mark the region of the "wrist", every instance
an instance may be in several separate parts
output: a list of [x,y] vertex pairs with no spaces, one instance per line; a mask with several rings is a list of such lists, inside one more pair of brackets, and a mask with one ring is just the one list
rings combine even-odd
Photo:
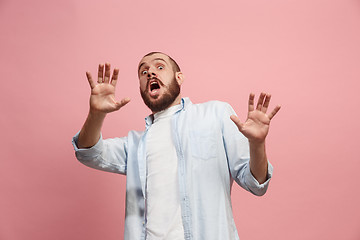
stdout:
[[252,140],[248,139],[249,145],[255,147],[261,147],[265,146],[265,139],[263,140]]
[[98,111],[90,108],[88,115],[89,118],[96,119],[100,120],[105,118],[106,117],[106,113],[104,112]]

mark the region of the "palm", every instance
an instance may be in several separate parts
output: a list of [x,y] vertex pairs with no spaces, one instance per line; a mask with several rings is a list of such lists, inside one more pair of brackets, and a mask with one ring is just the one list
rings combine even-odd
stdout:
[[94,110],[108,113],[113,111],[116,110],[115,89],[115,87],[110,84],[99,84],[94,87],[91,91],[90,104],[90,108]]
[[255,110],[251,112],[250,112],[246,121],[243,125],[242,132],[247,138],[256,140],[260,141],[264,139],[267,136],[269,128],[270,120],[267,115],[260,111],[256,110]]
[[90,107],[91,111],[106,113],[115,111],[119,109],[130,101],[128,98],[122,99],[120,103],[115,100],[115,89],[117,81],[119,69],[114,69],[113,75],[110,82],[110,64],[105,64],[105,76],[104,73],[104,66],[99,64],[98,77],[98,84],[95,84],[92,79],[91,74],[87,72],[87,76],[91,89],[90,103]]
[[254,107],[254,95],[250,93],[249,102],[249,110],[247,119],[243,124],[234,114],[231,118],[237,126],[240,132],[241,132],[250,140],[248,141],[263,142],[268,134],[269,129],[270,121],[279,110],[280,106],[275,107],[275,108],[270,114],[266,114],[267,108],[268,108],[271,96],[264,93],[261,93],[256,109]]

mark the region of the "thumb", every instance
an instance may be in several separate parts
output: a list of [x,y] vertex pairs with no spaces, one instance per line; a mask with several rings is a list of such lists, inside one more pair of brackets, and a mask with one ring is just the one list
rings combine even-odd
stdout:
[[241,133],[242,130],[243,128],[243,123],[241,123],[240,119],[235,115],[231,115],[230,118],[236,125]]
[[119,110],[120,108],[124,106],[128,103],[129,103],[131,99],[129,98],[125,98],[120,101],[121,102],[116,102],[116,109]]

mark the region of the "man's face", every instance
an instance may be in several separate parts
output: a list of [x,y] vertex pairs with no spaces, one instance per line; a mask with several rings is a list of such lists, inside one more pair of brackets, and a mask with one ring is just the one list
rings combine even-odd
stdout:
[[139,73],[138,71],[140,86],[140,92],[145,104],[151,109],[153,113],[161,111],[173,105],[180,103],[180,86],[181,82],[179,76],[180,72],[174,72],[169,57],[163,54],[158,53],[148,56],[144,57],[140,62],[139,67]]

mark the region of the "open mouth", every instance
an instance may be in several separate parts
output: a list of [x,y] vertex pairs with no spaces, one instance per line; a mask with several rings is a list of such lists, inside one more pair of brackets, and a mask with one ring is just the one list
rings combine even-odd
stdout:
[[154,95],[158,94],[158,90],[160,90],[162,84],[160,80],[156,78],[152,78],[149,82],[148,84],[149,93],[153,95],[156,94]]
[[151,92],[157,89],[160,89],[160,86],[158,82],[156,81],[154,81],[150,83],[150,90]]

